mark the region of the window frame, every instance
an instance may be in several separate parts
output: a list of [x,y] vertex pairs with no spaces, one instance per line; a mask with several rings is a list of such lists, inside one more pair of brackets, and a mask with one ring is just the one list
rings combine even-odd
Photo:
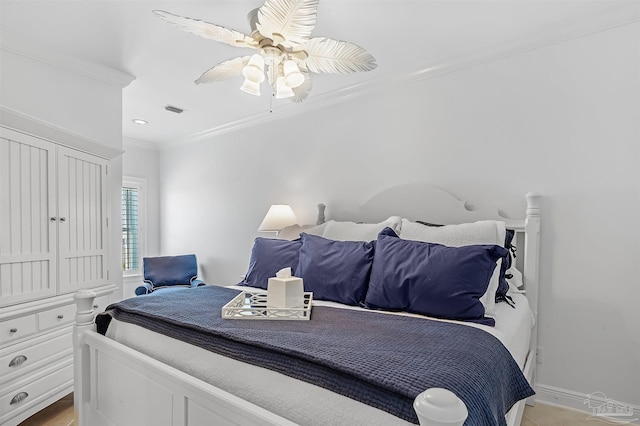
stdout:
[[[138,190],[138,236],[139,256],[138,269],[122,270],[123,278],[139,277],[143,277],[143,257],[145,256],[147,243],[146,238],[146,225],[147,219],[146,212],[147,208],[146,199],[146,191],[147,183],[146,179],[142,178],[127,176],[123,176],[121,188],[121,205],[122,203],[122,188],[133,188]],[[122,262],[122,250],[121,248],[120,258]]]

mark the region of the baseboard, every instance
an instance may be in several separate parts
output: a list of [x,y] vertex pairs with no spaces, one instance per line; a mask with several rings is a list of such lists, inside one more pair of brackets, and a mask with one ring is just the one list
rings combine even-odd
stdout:
[[[636,424],[640,425],[640,405],[618,401],[613,401],[600,392],[595,392],[592,394],[586,394],[536,383],[535,388],[536,393],[534,401],[538,402],[584,412],[588,415],[593,413],[593,408],[589,407],[595,404],[604,406],[612,402],[620,406],[633,409],[632,422],[626,421],[630,417],[626,417],[620,424]],[[584,403],[586,401],[592,402],[590,404]]]

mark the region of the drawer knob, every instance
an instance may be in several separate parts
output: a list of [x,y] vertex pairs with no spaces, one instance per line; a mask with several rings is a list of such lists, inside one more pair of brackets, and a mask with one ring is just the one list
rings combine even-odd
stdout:
[[20,392],[14,396],[10,402],[10,405],[12,405],[20,402],[27,398],[29,396],[27,392]]
[[8,331],[10,331],[10,333],[15,333],[19,330],[16,328],[12,328]]
[[58,320],[62,320],[64,317],[64,315],[60,314],[57,316]]
[[93,309],[98,309],[99,307],[99,305],[95,304],[93,305]]
[[9,367],[15,367],[19,366],[25,362],[27,361],[27,357],[23,355],[18,355],[11,360],[9,364]]

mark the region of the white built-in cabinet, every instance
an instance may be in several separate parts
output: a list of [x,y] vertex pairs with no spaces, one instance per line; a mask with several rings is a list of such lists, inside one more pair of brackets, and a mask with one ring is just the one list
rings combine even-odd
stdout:
[[93,289],[98,296],[94,307],[102,311],[109,302],[108,296],[116,287],[109,282],[108,257],[107,158],[58,144],[54,141],[2,126],[0,136],[0,425],[15,425],[73,390],[72,328],[75,315],[73,293],[81,289]]
[[[49,222],[49,214],[56,211],[55,164],[55,145],[49,142],[12,135],[8,132],[4,132],[0,138],[0,306],[56,295],[56,224]],[[21,139],[25,142],[14,140]]]

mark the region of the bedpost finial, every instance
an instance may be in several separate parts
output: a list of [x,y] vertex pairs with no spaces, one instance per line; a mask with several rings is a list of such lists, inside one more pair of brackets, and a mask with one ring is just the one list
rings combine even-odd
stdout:
[[322,203],[320,203],[317,205],[318,209],[318,214],[316,224],[319,225],[324,223],[325,221],[325,211],[326,205]]
[[417,414],[421,426],[462,426],[468,415],[468,411],[464,402],[452,392],[443,388],[430,388],[420,394],[415,398],[413,406]]
[[540,216],[540,204],[541,194],[537,192],[530,192],[525,195],[527,205],[526,214],[528,217],[533,216]]
[[94,315],[93,314],[93,305],[96,293],[90,290],[81,290],[75,293],[73,297],[76,304],[76,324],[84,324],[93,322]]

